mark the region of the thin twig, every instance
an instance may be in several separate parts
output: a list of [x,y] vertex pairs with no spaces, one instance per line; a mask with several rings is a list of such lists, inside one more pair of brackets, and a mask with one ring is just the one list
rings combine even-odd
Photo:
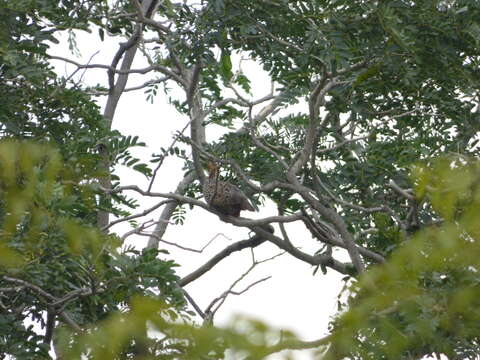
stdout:
[[[222,234],[217,234],[211,239],[200,249],[196,249],[183,246],[176,243],[165,240],[158,237],[158,241],[165,244],[179,248],[179,249],[191,252],[198,253],[203,253],[206,248],[211,244],[212,244],[214,240],[220,236],[224,236],[226,238],[230,240],[232,240]],[[153,233],[149,233],[138,232],[134,233],[137,234],[141,236],[145,236],[157,238],[157,237],[158,236]]]
[[156,177],[157,173],[162,165],[166,157],[165,153],[166,155],[174,147],[177,142],[182,136],[186,129],[190,126],[192,121],[190,120],[183,128],[174,138],[171,144],[165,151],[158,162],[157,166],[154,171],[148,186],[147,191],[151,191],[154,182]]
[[271,275],[256,281],[248,285],[247,287],[240,291],[233,291],[234,287],[248,275],[254,268],[260,264],[270,261],[284,254],[285,252],[280,253],[273,256],[260,261],[256,261],[252,251],[252,262],[251,266],[232,283],[229,288],[225,291],[218,297],[212,300],[204,312],[210,314],[210,318],[212,321],[215,314],[223,304],[228,296],[229,295],[240,295],[244,293],[250,289],[254,286],[271,278]]
[[[123,89],[123,93],[128,92],[139,90],[149,86],[162,83],[172,78],[169,76],[164,76],[164,77],[154,80],[150,80],[143,83],[143,84]],[[110,93],[107,91],[102,91],[90,89],[85,90],[90,94],[96,96],[108,95]]]
[[164,200],[145,210],[139,213],[128,216],[115,220],[111,222],[106,226],[102,228],[102,232],[107,230],[113,226],[119,223],[132,220],[136,218],[142,217],[147,215],[164,205],[175,201],[173,200]]

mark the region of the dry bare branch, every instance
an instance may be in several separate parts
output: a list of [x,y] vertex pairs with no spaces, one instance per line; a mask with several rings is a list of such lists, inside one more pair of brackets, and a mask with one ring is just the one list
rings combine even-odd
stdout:
[[205,310],[205,314],[209,314],[209,320],[213,322],[213,318],[215,314],[223,304],[228,296],[229,295],[240,295],[248,291],[254,286],[271,278],[271,276],[268,276],[253,282],[246,287],[242,290],[238,291],[233,290],[236,285],[246,277],[249,273],[253,271],[255,267],[261,264],[272,260],[284,254],[284,252],[277,254],[263,260],[259,261],[255,260],[253,252],[253,248],[251,248],[252,252],[252,262],[251,266],[232,283],[229,288],[216,298],[212,300]]

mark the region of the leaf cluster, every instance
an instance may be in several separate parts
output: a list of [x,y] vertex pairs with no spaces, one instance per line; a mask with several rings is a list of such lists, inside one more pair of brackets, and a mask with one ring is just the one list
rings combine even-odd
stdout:
[[388,263],[371,269],[350,288],[351,294],[350,308],[333,323],[332,348],[325,358],[336,359],[345,356],[355,359],[407,359],[444,354],[449,358],[475,359],[479,351],[478,344],[479,293],[478,258],[475,254],[478,250],[480,229],[476,216],[479,206],[480,195],[477,185],[480,173],[477,160],[466,161],[449,157],[440,159],[426,166],[419,166],[416,171],[417,195],[430,198],[435,212],[445,215],[442,222],[419,231],[393,253]]

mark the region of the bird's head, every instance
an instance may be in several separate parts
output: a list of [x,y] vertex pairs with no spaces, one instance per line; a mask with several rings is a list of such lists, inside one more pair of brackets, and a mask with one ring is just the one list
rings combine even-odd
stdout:
[[218,174],[219,170],[219,169],[218,165],[214,162],[210,160],[209,160],[206,165],[206,167],[210,176]]

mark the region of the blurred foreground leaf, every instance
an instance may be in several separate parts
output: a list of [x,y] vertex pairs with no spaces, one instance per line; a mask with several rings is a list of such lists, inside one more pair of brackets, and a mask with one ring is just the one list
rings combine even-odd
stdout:
[[418,196],[431,203],[438,216],[430,226],[418,232],[396,251],[386,264],[374,267],[362,276],[350,289],[352,293],[350,309],[336,320],[333,325],[332,345],[325,359],[339,359],[345,356],[355,359],[411,359],[426,353],[438,355],[443,354],[450,358],[474,359],[480,351],[480,239],[480,221],[478,216],[480,208],[480,165],[478,161],[446,156],[426,165],[419,166],[414,170]]

